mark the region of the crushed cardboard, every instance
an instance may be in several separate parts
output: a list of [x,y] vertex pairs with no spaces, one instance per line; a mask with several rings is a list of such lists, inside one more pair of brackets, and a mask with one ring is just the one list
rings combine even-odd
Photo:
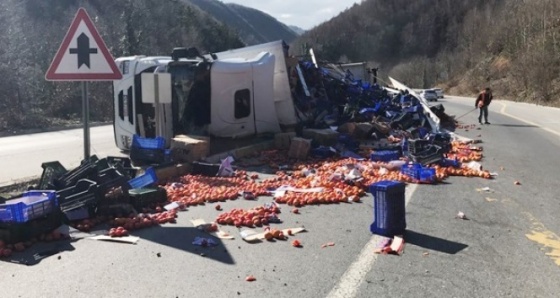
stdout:
[[88,239],[101,241],[105,241],[123,243],[135,244],[139,241],[140,237],[132,236],[118,237],[114,237],[103,235],[98,235],[92,237],[86,238]]
[[[250,229],[247,229],[240,231],[240,234],[241,238],[247,242],[259,242],[266,238],[265,237],[266,232],[258,232],[254,230]],[[306,231],[307,230],[303,227],[296,227],[298,228],[283,229],[282,232],[286,235],[290,234],[293,235]]]
[[232,235],[218,228],[218,230],[214,232],[210,232],[210,231],[209,227],[213,224],[212,223],[208,223],[203,219],[192,219],[191,222],[195,228],[196,228],[209,234],[211,234],[215,236],[220,239],[232,240],[235,239]]

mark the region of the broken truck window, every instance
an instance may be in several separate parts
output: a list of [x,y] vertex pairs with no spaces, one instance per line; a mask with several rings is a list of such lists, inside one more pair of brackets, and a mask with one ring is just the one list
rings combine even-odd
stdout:
[[251,110],[250,106],[251,94],[249,89],[243,89],[235,92],[234,99],[234,115],[236,119],[246,118],[246,117],[250,116]]

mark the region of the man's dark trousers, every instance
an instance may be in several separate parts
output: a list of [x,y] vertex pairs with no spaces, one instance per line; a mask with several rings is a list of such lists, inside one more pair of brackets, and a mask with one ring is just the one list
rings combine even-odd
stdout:
[[480,112],[478,119],[481,124],[482,122],[482,117],[484,116],[485,121],[487,124],[488,120],[488,107],[489,106],[485,105],[479,108]]

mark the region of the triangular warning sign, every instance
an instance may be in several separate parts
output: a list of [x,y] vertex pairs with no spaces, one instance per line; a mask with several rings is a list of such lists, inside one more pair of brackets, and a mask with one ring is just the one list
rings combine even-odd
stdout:
[[75,81],[96,81],[117,80],[122,78],[121,74],[106,46],[95,27],[89,16],[84,8],[80,8],[77,13],[60,47],[45,76],[46,80]]

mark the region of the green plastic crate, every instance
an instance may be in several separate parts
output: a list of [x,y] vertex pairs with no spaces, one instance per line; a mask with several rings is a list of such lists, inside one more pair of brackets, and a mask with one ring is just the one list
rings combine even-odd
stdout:
[[135,209],[139,212],[141,212],[143,208],[149,207],[152,205],[159,203],[163,203],[167,201],[167,194],[164,188],[159,187],[157,188],[142,188],[130,189],[129,194],[131,203]]

